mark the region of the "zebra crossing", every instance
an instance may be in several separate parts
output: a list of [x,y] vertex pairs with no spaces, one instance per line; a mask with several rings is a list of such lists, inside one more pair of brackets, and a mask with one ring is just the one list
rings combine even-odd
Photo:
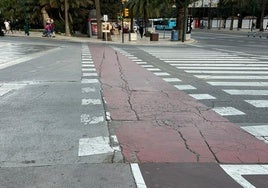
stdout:
[[[196,78],[201,80],[210,85],[219,89],[225,93],[230,95],[230,97],[237,96],[241,97],[245,103],[249,104],[253,108],[266,110],[268,106],[268,61],[259,56],[252,56],[250,57],[246,54],[227,51],[221,51],[217,50],[213,51],[197,48],[189,50],[189,48],[171,49],[160,50],[160,48],[149,48],[143,47],[142,49],[151,55],[173,67],[179,70],[189,74]],[[195,85],[192,85],[185,82],[183,76],[178,78],[181,82],[176,83],[175,87],[180,90],[188,91],[189,95],[197,100],[216,100],[216,97],[208,93],[197,93],[199,88]],[[246,131],[253,135],[257,138],[266,142],[267,144],[268,136],[268,122],[263,125],[253,125],[241,127]],[[222,116],[244,116],[248,115],[242,109],[238,109],[232,106],[216,106],[211,109]],[[196,91],[192,93],[191,91]]]

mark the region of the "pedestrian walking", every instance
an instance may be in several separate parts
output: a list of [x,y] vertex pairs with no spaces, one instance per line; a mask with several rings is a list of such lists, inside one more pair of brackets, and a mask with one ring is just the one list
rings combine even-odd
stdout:
[[42,36],[47,37],[51,37],[51,27],[50,22],[47,21],[45,28],[44,35]]
[[139,32],[142,39],[143,37],[144,30],[142,25],[139,26]]
[[52,37],[55,37],[55,23],[53,19],[50,20],[51,31]]
[[4,22],[5,28],[5,32],[6,34],[10,33],[10,22],[6,20]]

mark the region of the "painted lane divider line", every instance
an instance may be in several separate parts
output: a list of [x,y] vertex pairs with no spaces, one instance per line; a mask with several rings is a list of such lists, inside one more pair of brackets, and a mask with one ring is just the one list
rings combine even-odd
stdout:
[[83,123],[85,125],[97,124],[103,122],[104,122],[104,117],[102,116],[93,116],[93,117],[89,114],[82,114],[80,119],[81,123]]
[[93,87],[85,87],[83,88],[82,89],[82,93],[85,93],[96,92],[96,89]]
[[84,105],[88,105],[93,104],[94,105],[98,105],[102,104],[102,101],[99,99],[82,99],[82,103],[80,104]]
[[96,73],[82,73],[82,77],[91,77],[98,76],[98,74]]
[[82,79],[81,82],[83,84],[88,84],[95,83],[99,83],[98,79]]
[[132,172],[137,186],[137,188],[147,188],[147,187],[144,180],[139,167],[137,163],[133,163],[129,164],[131,165]]

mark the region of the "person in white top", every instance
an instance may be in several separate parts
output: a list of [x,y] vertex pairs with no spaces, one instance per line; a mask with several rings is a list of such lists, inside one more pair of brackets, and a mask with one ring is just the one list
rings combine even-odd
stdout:
[[4,23],[6,31],[6,35],[8,33],[10,33],[10,23],[6,20],[5,19]]

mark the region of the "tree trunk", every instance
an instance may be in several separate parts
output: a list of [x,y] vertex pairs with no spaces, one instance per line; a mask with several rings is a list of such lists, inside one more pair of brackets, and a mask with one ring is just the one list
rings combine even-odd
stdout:
[[97,31],[98,39],[102,39],[102,26],[101,17],[100,2],[99,0],[95,0],[96,13],[97,25]]
[[45,27],[47,19],[49,18],[49,16],[47,12],[45,7],[42,7],[41,12],[42,13],[43,25]]
[[266,4],[266,0],[261,0],[261,8],[262,6],[261,10],[260,23],[260,31],[264,31],[263,23],[264,17],[265,8]]
[[178,10],[177,8],[178,12],[177,25],[177,29],[179,33],[179,40],[182,40],[183,32],[183,7],[178,7]]
[[65,5],[64,3],[65,11],[65,34],[66,36],[70,36],[70,32],[69,21],[68,16],[69,18],[68,12],[69,14],[69,5],[68,0],[65,0]]
[[235,10],[234,3],[232,3],[232,13],[231,17],[230,30],[233,30],[234,18]]

